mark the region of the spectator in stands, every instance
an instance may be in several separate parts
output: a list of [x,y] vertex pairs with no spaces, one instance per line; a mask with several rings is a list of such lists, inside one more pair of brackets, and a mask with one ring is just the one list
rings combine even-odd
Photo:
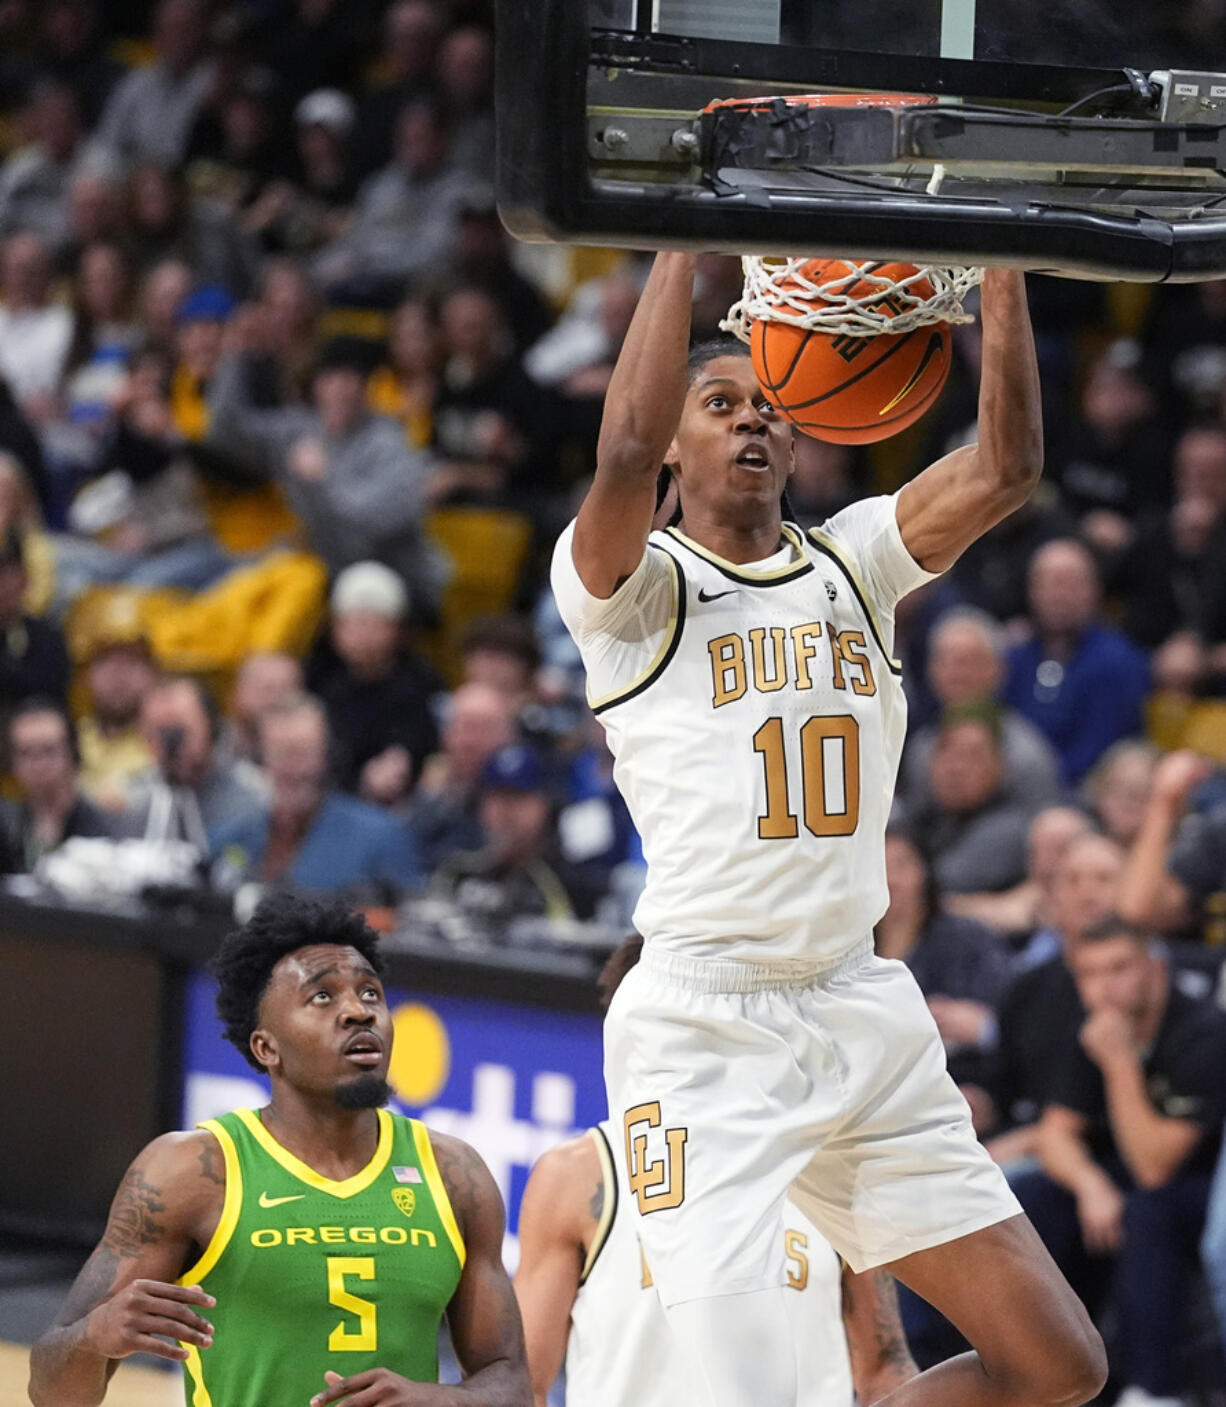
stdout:
[[[947,581],[963,603],[980,607],[1009,627],[1021,627],[1027,614],[1027,566],[1046,543],[1069,536],[1076,528],[1071,518],[1060,508],[1050,487],[1042,484],[1028,502],[983,536],[954,564]],[[968,441],[960,438],[949,449]]]
[[431,496],[436,501],[468,499],[503,501],[511,489],[522,504],[555,485],[561,408],[549,391],[532,383],[514,355],[513,343],[494,299],[480,287],[466,285],[454,289],[443,299],[439,313],[442,338],[442,382],[435,410],[435,449],[443,462],[432,479]]
[[59,265],[60,269],[71,269],[83,248],[100,241],[118,243],[127,250],[124,210],[124,184],[118,172],[107,158],[92,149],[75,164],[67,186],[66,209],[66,243],[60,252]]
[[979,1125],[990,1122],[990,1105],[980,1088],[989,1081],[985,1061],[995,1045],[998,1007],[1010,977],[1007,952],[994,933],[979,922],[942,913],[940,896],[930,869],[918,846],[897,828],[886,836],[886,871],[890,905],[873,932],[877,955],[906,962],[923,993],[946,1046],[951,1074],[961,1087],[972,1086],[967,1095]]
[[1162,932],[1201,931],[1208,942],[1221,942],[1226,935],[1226,805],[1184,816],[1191,796],[1213,771],[1209,760],[1187,750],[1166,755],[1157,765],[1149,801],[1129,855],[1128,866],[1118,905],[1121,915],[1130,922]]
[[435,76],[450,133],[449,156],[451,164],[478,180],[492,181],[495,173],[494,162],[495,140],[493,98],[494,48],[492,32],[482,24],[462,24],[451,30],[443,39],[438,51]]
[[434,440],[434,411],[439,389],[440,340],[438,327],[427,301],[413,296],[396,307],[389,326],[386,362],[375,370],[368,383],[367,396],[371,410],[393,417],[402,423],[407,443],[416,450],[428,447]]
[[184,159],[192,126],[209,93],[213,79],[212,65],[206,53],[206,10],[203,0],[162,0],[154,12],[152,34],[155,59],[149,66],[133,70],[114,87],[101,116],[96,136],[122,163],[158,162],[172,168]]
[[94,0],[52,0],[42,8],[40,38],[40,62],[56,80],[70,89],[81,103],[86,122],[91,127],[95,124],[112,89],[125,73],[122,66],[105,51],[98,32],[98,8]]
[[393,0],[384,13],[375,85],[362,103],[356,149],[364,174],[383,166],[391,157],[396,118],[409,101],[432,92],[435,86],[435,63],[444,26],[444,18],[439,7],[428,0]]
[[285,486],[291,505],[305,524],[313,548],[335,573],[356,562],[374,559],[394,568],[408,581],[416,603],[427,613],[435,608],[445,569],[423,540],[420,523],[427,483],[435,465],[431,454],[410,449],[397,422],[368,412],[364,392],[372,360],[370,347],[354,338],[333,338],[320,351],[311,383],[312,406],[262,410],[252,405],[247,361],[236,356],[223,363],[211,387],[213,447],[249,458]]
[[342,235],[351,220],[351,208],[359,187],[350,143],[356,112],[351,97],[336,89],[320,89],[303,96],[294,111],[294,147],[287,172],[280,179],[270,182],[248,207],[243,225],[269,251],[309,255]]
[[928,784],[929,801],[906,813],[906,827],[924,852],[942,889],[951,893],[1003,891],[1020,882],[1024,876],[1026,835],[1033,809],[1009,798],[1004,788],[1004,770],[999,713],[992,704],[970,704],[948,712],[940,726],[931,757]]
[[525,358],[525,370],[540,385],[555,387],[575,398],[602,396],[638,302],[641,286],[630,269],[619,269],[579,287],[562,319],[533,345]]
[[315,272],[324,284],[334,284],[360,276],[394,286],[441,261],[453,242],[460,202],[470,178],[448,164],[448,138],[443,115],[435,98],[419,97],[406,104],[395,121],[395,153],[390,163],[367,180],[357,197],[352,228],[320,253]]
[[457,689],[445,706],[441,724],[441,751],[427,762],[413,800],[409,821],[427,870],[433,871],[443,860],[458,852],[478,849],[482,842],[477,803],[479,781],[490,757],[516,740],[514,713],[506,696],[487,685],[469,684]]
[[0,236],[25,231],[38,235],[50,249],[60,249],[69,238],[66,211],[69,179],[83,136],[80,109],[73,91],[56,80],[44,79],[34,83],[22,114],[22,125],[27,141],[10,155],[0,171]]
[[1124,858],[1119,846],[1104,837],[1089,833],[1070,841],[1055,872],[1044,935],[1053,955],[1022,970],[1009,987],[1000,1006],[997,1062],[990,1087],[997,1114],[996,1134],[987,1147],[997,1162],[1010,1166],[1035,1155],[1037,1120],[1061,1075],[1063,1056],[1053,1043],[1052,1032],[1076,1030],[1081,1018],[1081,1004],[1066,961],[1088,931],[1112,913],[1119,890]]
[[112,837],[117,832],[116,823],[80,792],[76,770],[77,761],[70,721],[61,704],[53,700],[33,697],[20,704],[8,718],[6,734],[9,766],[22,795],[20,801],[0,801],[0,870],[6,874],[31,872],[41,858],[72,837]]
[[512,242],[498,215],[493,184],[477,183],[470,186],[461,199],[453,248],[450,252],[447,267],[449,274],[464,283],[479,286],[497,302],[517,352],[521,354],[547,332],[554,320],[552,311],[537,286],[519,272],[511,258]]
[[1159,419],[1152,379],[1146,376],[1139,345],[1129,339],[1112,343],[1093,364],[1081,394],[1079,414],[1052,425],[1052,444],[1047,454],[1048,472],[1058,486],[1064,505],[1077,521],[1080,535],[1099,551],[1114,555],[1129,546],[1135,534],[1138,513],[1161,504],[1169,493],[1168,457],[1169,436]]
[[237,671],[223,735],[223,746],[230,756],[258,766],[262,763],[259,750],[259,718],[270,708],[305,691],[302,664],[293,656],[282,652],[268,651],[249,654],[244,658]]
[[1101,830],[1123,847],[1130,848],[1135,841],[1148,807],[1160,754],[1153,744],[1143,740],[1123,739],[1107,750],[1087,778],[1083,789],[1086,799]]
[[865,465],[854,447],[824,441],[805,435],[794,440],[794,469],[788,488],[794,519],[805,528],[818,526],[864,495],[863,482]]
[[128,384],[128,360],[143,336],[134,316],[132,270],[123,250],[117,243],[96,240],[80,252],[74,287],[74,330],[66,361],[63,391],[64,413],[70,423],[87,429],[100,438],[112,425],[114,410]]
[[[973,607],[957,607],[941,617],[929,636],[927,673],[931,691],[940,710],[944,711],[978,703],[997,703],[1004,679],[1005,637],[1001,626],[987,613]],[[1013,708],[1002,708],[999,715],[1001,747],[1004,770],[1003,795],[1033,809],[1052,803],[1061,789],[1058,761],[1046,736]],[[940,728],[935,722],[911,733],[908,739],[900,791],[909,807],[923,806],[930,799],[928,778]]]
[[352,88],[358,76],[357,69],[361,47],[367,36],[366,27],[361,21],[366,6],[359,0],[293,0],[289,6],[259,7],[262,20],[259,48],[262,59],[277,71],[286,105],[291,108],[303,95],[320,88]]
[[540,651],[533,628],[525,618],[512,614],[477,616],[470,621],[461,639],[460,650],[464,682],[488,685],[502,693],[518,716],[534,700],[536,675],[541,663]]
[[0,528],[0,710],[7,710],[30,696],[46,696],[61,701],[65,700],[69,679],[69,662],[64,640],[59,630],[47,621],[28,614],[24,604],[29,580],[21,534],[15,527]]
[[1174,454],[1174,502],[1140,521],[1133,549],[1121,559],[1113,584],[1124,601],[1124,629],[1140,644],[1152,650],[1178,631],[1195,631],[1208,643],[1226,642],[1226,448],[1226,427],[1211,423],[1186,430],[1176,443]]
[[169,353],[174,348],[179,310],[191,292],[193,286],[192,271],[186,263],[176,258],[169,258],[149,268],[142,279],[137,301],[138,320],[144,331],[149,348]]
[[277,703],[261,714],[258,723],[259,744],[270,786],[268,806],[210,829],[217,879],[227,888],[246,880],[327,891],[359,887],[397,893],[419,883],[419,865],[407,830],[381,810],[334,790],[329,775],[330,734],[324,705],[309,695],[298,695]]
[[33,232],[19,232],[5,240],[0,251],[0,372],[25,414],[34,422],[45,422],[54,416],[55,398],[72,339],[72,317],[68,309],[54,302],[51,295],[52,264],[46,242]]
[[381,806],[396,806],[408,797],[427,758],[436,750],[438,738],[433,707],[444,686],[432,667],[406,649],[404,635],[409,609],[408,593],[399,575],[378,562],[362,562],[348,567],[337,576],[331,595],[330,652],[312,670],[312,683],[325,706],[337,746],[337,782],[341,787]]
[[204,289],[186,300],[179,333],[180,360],[172,372],[159,352],[145,351],[134,358],[118,407],[118,415],[98,466],[104,473],[80,491],[68,516],[74,534],[57,538],[57,597],[66,606],[85,586],[105,583],[202,589],[213,584],[235,565],[213,536],[202,499],[198,471],[223,476],[232,470],[231,462],[200,440],[208,423],[208,409],[202,394],[219,351],[223,316],[231,301],[220,291]]
[[1011,649],[1003,700],[1034,723],[1047,737],[1058,754],[1066,784],[1077,784],[1114,741],[1142,731],[1141,708],[1148,682],[1148,662],[1143,653],[1124,636],[1101,622],[1099,574],[1091,553],[1082,543],[1068,539],[1050,542],[1037,551],[1029,567],[1028,591],[1034,639]]
[[1086,1257],[1115,1257],[1114,1309],[1119,1323],[1118,1359],[1125,1388],[1119,1400],[1126,1407],[1175,1407],[1180,1401],[1176,1365],[1187,1283],[1193,1270],[1226,1109],[1226,1015],[1209,1001],[1189,999],[1173,986],[1161,948],[1145,933],[1112,916],[1086,933],[1068,958],[1086,1018],[1063,1033],[1060,1068],[1039,1123],[1038,1148],[1043,1170],[1015,1182],[1019,1196],[1058,1263],[1069,1273]]
[[208,198],[242,221],[261,191],[272,181],[282,178],[289,168],[284,138],[275,108],[276,76],[264,65],[243,64],[230,88],[218,95],[215,110],[205,109],[199,114],[191,132],[187,165],[188,185],[195,196]]
[[245,296],[256,280],[258,252],[254,243],[221,206],[204,199],[192,200],[178,168],[166,169],[152,162],[144,162],[133,171],[128,182],[127,234],[139,269],[146,270],[170,258],[187,263],[197,284],[220,287],[237,296]]
[[208,854],[207,835],[214,828],[249,817],[263,808],[263,789],[247,764],[220,758],[217,748],[222,720],[212,695],[202,682],[190,676],[172,676],[158,681],[142,700],[141,727],[155,764],[133,779],[126,816],[129,829],[151,840],[171,839],[186,840]]
[[1000,892],[971,893],[945,896],[943,903],[948,912],[981,921],[1016,944],[1027,943],[1016,964],[1022,967],[1044,960],[1059,949],[1044,940],[1033,946],[1026,942],[1042,931],[1049,920],[1052,887],[1057,869],[1065,851],[1075,838],[1093,830],[1092,823],[1086,812],[1071,806],[1059,805],[1045,808],[1036,814],[1027,832],[1027,865],[1025,878],[1014,888]]
[[84,672],[89,708],[77,724],[77,744],[81,758],[81,787],[91,799],[107,811],[118,812],[124,808],[132,780],[152,766],[152,756],[139,722],[144,699],[157,682],[156,668],[137,604],[130,595],[112,596],[89,635]]
[[563,921],[592,915],[595,896],[584,888],[576,871],[557,858],[553,827],[553,807],[546,790],[540,758],[532,749],[519,743],[499,750],[488,760],[481,777],[479,812],[482,840],[480,850],[453,855],[438,868],[432,887],[435,893],[451,897],[462,910],[496,936],[512,919],[532,917]]

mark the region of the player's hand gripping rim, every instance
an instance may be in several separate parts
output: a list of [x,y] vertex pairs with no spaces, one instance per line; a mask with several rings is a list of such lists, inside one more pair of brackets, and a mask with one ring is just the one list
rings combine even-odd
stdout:
[[213,1307],[216,1301],[199,1286],[184,1286],[148,1279],[136,1279],[91,1311],[87,1318],[85,1340],[94,1351],[109,1359],[120,1359],[141,1352],[180,1362],[188,1360],[189,1350],[183,1344],[206,1350],[213,1342],[214,1326],[190,1306]]

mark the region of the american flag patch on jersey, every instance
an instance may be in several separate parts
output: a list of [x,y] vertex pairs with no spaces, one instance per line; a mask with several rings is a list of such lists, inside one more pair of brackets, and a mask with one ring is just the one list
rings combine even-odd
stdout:
[[418,1168],[410,1166],[394,1166],[392,1170],[394,1178],[401,1183],[409,1183],[420,1184],[422,1180],[422,1174]]

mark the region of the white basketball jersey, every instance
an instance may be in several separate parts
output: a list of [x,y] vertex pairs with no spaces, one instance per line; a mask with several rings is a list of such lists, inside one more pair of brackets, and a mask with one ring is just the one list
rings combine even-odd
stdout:
[[[676,1407],[690,1400],[685,1368],[679,1366],[665,1317],[637,1238],[635,1215],[617,1205],[617,1183],[610,1150],[613,1126],[606,1121],[588,1133],[598,1146],[604,1170],[604,1214],[592,1244],[572,1312],[566,1362],[566,1407]],[[783,1234],[787,1258],[787,1302],[793,1323],[799,1388],[798,1407],[852,1407],[853,1391],[848,1350],[842,1319],[841,1267],[836,1253],[790,1201],[786,1206]]]
[[887,906],[883,841],[906,729],[906,703],[893,650],[893,610],[899,596],[930,578],[912,559],[901,541],[892,497],[860,501],[808,535],[785,523],[785,549],[765,563],[738,566],[716,556],[674,529],[652,534],[641,566],[607,602],[585,592],[571,558],[572,526],[558,542],[552,576],[560,610],[584,657],[592,706],[606,729],[616,780],[642,838],[649,876],[634,921],[648,943],[689,956],[725,956],[758,961],[832,961],[867,935]]

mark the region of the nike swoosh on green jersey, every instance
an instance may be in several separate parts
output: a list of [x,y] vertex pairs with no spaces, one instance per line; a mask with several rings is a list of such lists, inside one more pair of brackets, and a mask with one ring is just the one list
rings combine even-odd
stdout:
[[262,1192],[258,1200],[259,1207],[267,1209],[272,1208],[282,1204],[302,1199],[307,1194],[296,1194],[282,1197],[270,1198],[266,1192]]

